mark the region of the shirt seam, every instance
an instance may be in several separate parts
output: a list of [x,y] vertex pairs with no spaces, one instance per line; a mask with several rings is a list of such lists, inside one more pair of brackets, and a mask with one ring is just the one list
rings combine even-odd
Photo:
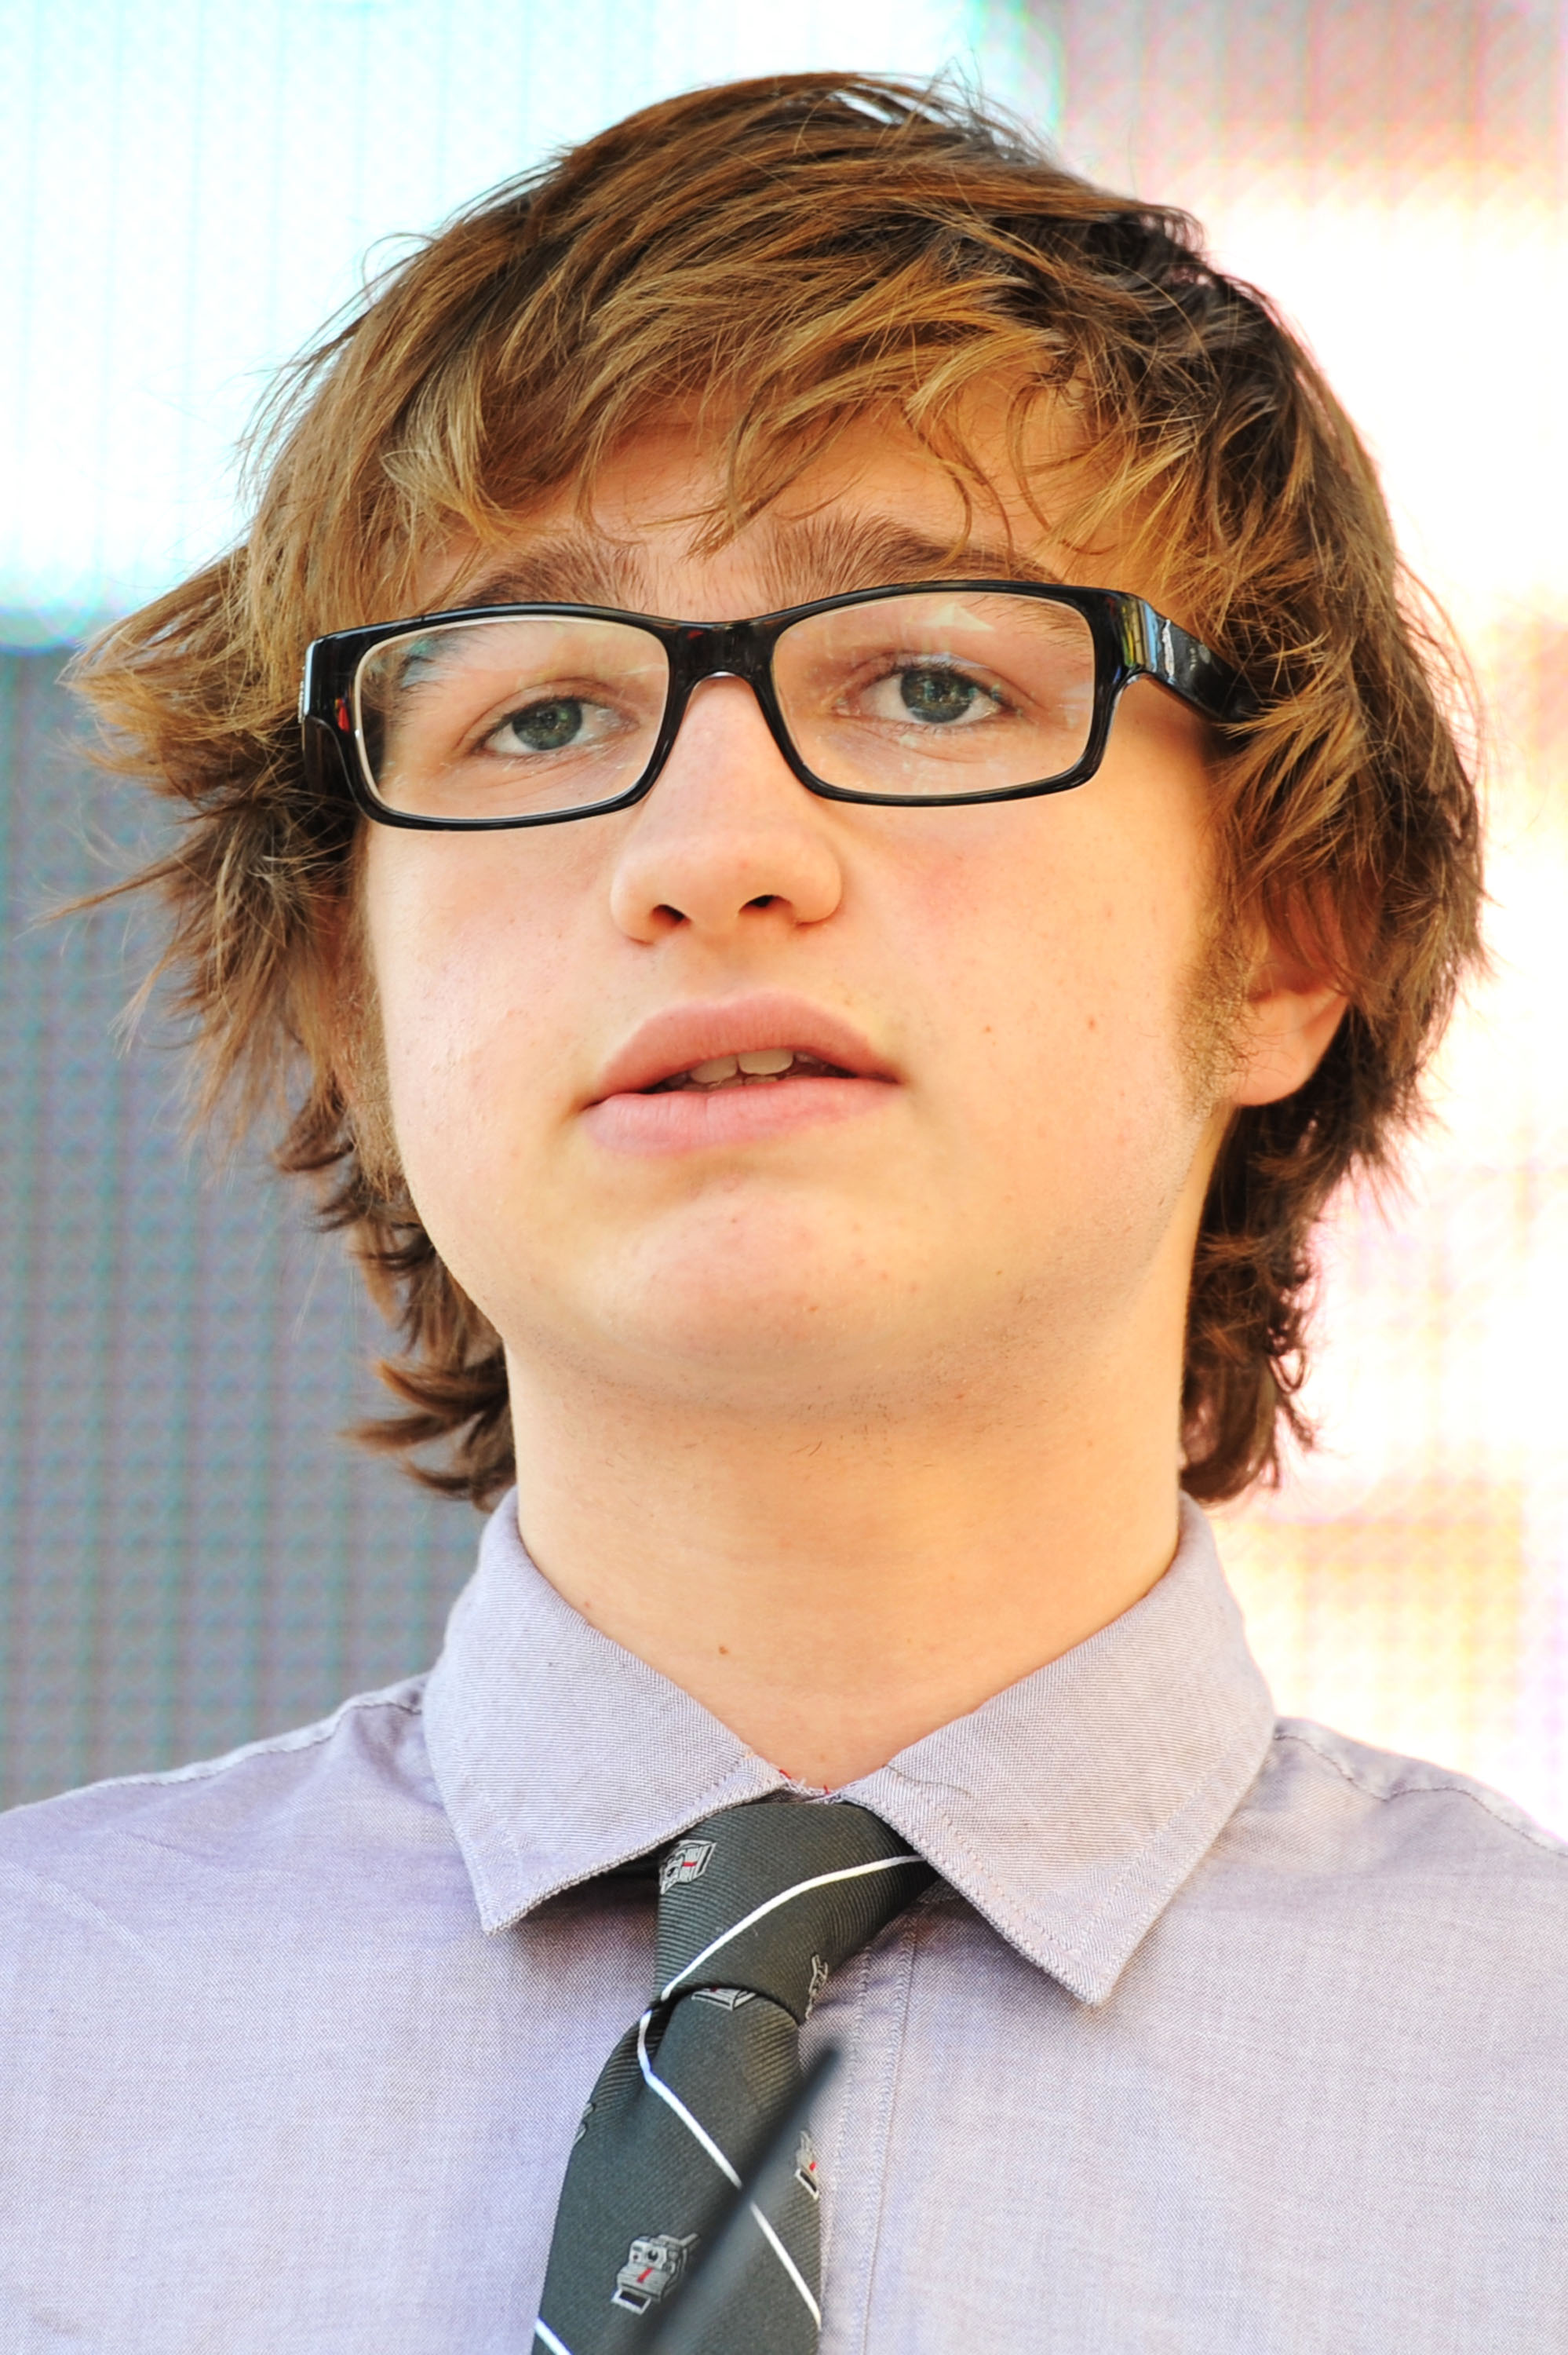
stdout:
[[[880,2257],[885,2229],[891,2170],[886,2162],[892,2147],[899,2086],[905,2072],[914,1974],[917,1959],[921,1905],[918,1900],[900,1923],[895,1951],[898,1966],[898,2014],[883,2090],[879,2161],[874,2171],[875,2202],[867,2221],[868,2229],[861,2277],[861,2301],[857,2355],[866,2355],[870,2343]],[[872,1976],[870,1952],[865,1953],[868,1988]]]
[[420,1698],[399,1699],[390,1695],[370,1695],[345,1700],[329,1717],[317,1724],[263,1738],[214,1759],[191,1762],[176,1767],[111,1777],[76,1786],[33,1804],[51,1806],[121,1789],[175,1785],[214,1779],[260,1757],[303,1753],[330,1741],[348,1716],[383,1709],[395,1710],[410,1718],[422,1715]]
[[1296,1742],[1328,1765],[1361,1794],[1384,1804],[1407,1796],[1443,1795],[1456,1796],[1477,1806],[1502,1828],[1560,1861],[1568,1861],[1563,1848],[1552,1837],[1527,1822],[1516,1819],[1492,1795],[1434,1766],[1430,1781],[1403,1783],[1395,1789],[1382,1789],[1299,1728],[1276,1724],[1275,1742]]

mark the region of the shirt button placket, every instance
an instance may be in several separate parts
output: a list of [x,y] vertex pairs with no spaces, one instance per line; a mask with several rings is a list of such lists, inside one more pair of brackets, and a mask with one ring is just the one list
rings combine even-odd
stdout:
[[820,2355],[868,2355],[876,2255],[897,2080],[907,2021],[920,1924],[933,1892],[927,1892],[834,1978],[802,2037],[802,2058],[807,2066],[822,2043],[835,2043],[842,2053],[842,2067],[823,2105],[819,2150],[822,2189],[822,2328]]

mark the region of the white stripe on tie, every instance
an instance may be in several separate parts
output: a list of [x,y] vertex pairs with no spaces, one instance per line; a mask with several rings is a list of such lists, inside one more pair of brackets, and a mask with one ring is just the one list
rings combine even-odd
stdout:
[[754,2201],[748,2203],[751,2214],[771,2246],[809,2310],[814,2324],[820,2332],[821,2325],[821,2308],[806,2282],[768,2220]]
[[903,1854],[819,1875],[794,1885],[760,1904],[711,1943],[662,1989],[660,2001],[667,2000],[695,1971],[737,1936],[780,1906],[814,1889],[906,1865],[924,1862],[916,1855]]
[[[640,2068],[645,2083],[674,2113],[735,2188],[742,2189],[742,2179],[724,2151],[668,2084],[655,2073],[647,2051],[646,2034],[652,2012],[647,2010],[639,2021],[637,2045]],[[819,2331],[822,2324],[820,2305],[769,2221],[755,2201],[747,2202],[750,2212],[808,2308]],[[561,2350],[559,2355],[569,2355],[569,2350]]]
[[571,2355],[571,2351],[558,2337],[540,2319],[536,2319],[535,2327],[535,2337],[543,2343],[552,2355]]

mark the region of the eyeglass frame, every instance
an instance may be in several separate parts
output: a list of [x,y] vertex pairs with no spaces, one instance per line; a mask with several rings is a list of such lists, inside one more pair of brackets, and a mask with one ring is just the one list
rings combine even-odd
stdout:
[[[630,807],[647,795],[668,763],[694,687],[709,677],[736,677],[751,687],[777,748],[798,781],[818,797],[874,806],[938,807],[1039,797],[1074,789],[1091,780],[1102,763],[1119,698],[1132,681],[1147,676],[1214,723],[1234,725],[1255,714],[1256,702],[1240,673],[1179,624],[1133,592],[1011,580],[941,578],[844,592],[755,617],[723,623],[676,622],[611,607],[546,601],[461,607],[323,634],[307,646],[298,709],[307,774],[321,788],[334,769],[360,814],[376,823],[411,830],[453,832],[511,830],[570,822]],[[833,784],[810,771],[795,745],[778,700],[771,667],[774,647],[789,627],[821,613],[918,593],[1005,593],[1063,605],[1081,614],[1089,625],[1096,663],[1094,705],[1086,749],[1072,769],[1041,781],[968,792],[920,794],[877,793]],[[650,757],[632,786],[609,798],[573,808],[499,817],[436,817],[396,810],[376,794],[354,708],[355,683],[363,659],[383,643],[440,626],[535,616],[557,616],[626,624],[640,629],[662,645],[669,668],[664,710]]]

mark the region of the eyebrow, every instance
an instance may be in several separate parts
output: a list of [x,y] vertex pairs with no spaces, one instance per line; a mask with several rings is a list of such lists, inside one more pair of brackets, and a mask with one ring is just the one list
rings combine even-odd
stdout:
[[929,536],[898,517],[873,514],[847,515],[842,513],[804,517],[800,523],[777,528],[760,567],[771,595],[779,606],[810,602],[814,598],[933,578],[1018,580],[1044,585],[1060,585],[1061,575],[1014,548],[971,538],[959,542]]
[[578,528],[546,537],[508,554],[504,559],[471,580],[458,581],[454,590],[465,605],[547,602],[600,604],[641,611],[650,595],[650,586],[641,550],[633,544],[604,540]]
[[[1063,585],[1060,572],[1013,547],[980,539],[938,539],[895,517],[838,513],[807,517],[795,523],[771,526],[758,559],[767,610],[777,610],[855,591],[936,578],[1011,580],[1049,586]],[[633,543],[601,539],[579,528],[552,535],[517,550],[456,590],[465,606],[518,603],[583,603],[652,613],[652,583],[641,549]]]

